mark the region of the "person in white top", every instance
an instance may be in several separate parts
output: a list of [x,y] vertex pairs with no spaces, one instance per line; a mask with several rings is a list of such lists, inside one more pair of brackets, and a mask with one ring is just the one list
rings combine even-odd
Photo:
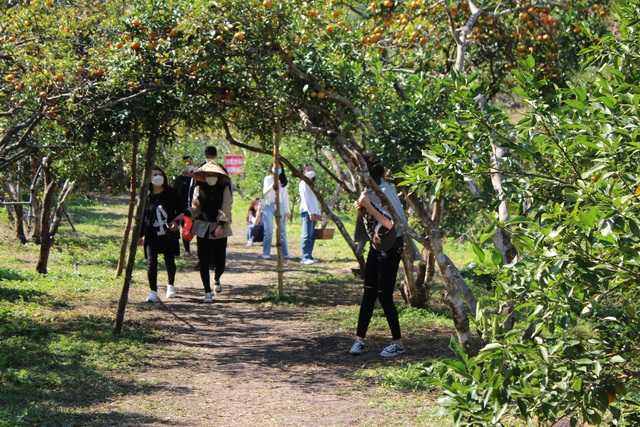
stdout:
[[[264,178],[263,187],[263,212],[262,216],[264,228],[263,250],[262,259],[271,259],[271,250],[273,239],[275,208],[275,196],[273,170],[273,165],[271,173]],[[286,220],[291,218],[291,213],[287,187],[288,181],[283,170],[280,168],[278,172],[279,188],[278,188],[281,218],[281,242],[283,250],[283,257],[287,259],[294,258],[289,254],[286,236]]]
[[[300,203],[300,213],[302,221],[302,256],[301,263],[307,265],[319,262],[312,255],[315,242],[315,228],[317,221],[322,220],[321,212],[316,195],[305,181],[301,181],[299,185]],[[312,164],[308,163],[303,166],[302,173],[311,180],[315,180],[315,172]]]

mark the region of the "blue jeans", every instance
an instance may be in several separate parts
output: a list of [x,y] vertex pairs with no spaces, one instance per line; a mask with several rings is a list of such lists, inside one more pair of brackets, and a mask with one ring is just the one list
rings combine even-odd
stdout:
[[313,259],[312,253],[315,242],[315,228],[317,221],[311,221],[309,213],[305,211],[301,212],[302,228],[302,261],[306,260]]
[[264,228],[263,251],[263,255],[270,255],[272,243],[274,226],[275,204],[270,205],[263,205],[263,211],[262,216]]

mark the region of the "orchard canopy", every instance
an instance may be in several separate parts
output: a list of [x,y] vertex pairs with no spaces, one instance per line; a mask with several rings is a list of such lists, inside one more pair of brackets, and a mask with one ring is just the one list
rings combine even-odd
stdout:
[[[451,343],[459,359],[431,365],[424,370],[445,393],[442,403],[460,425],[501,425],[503,418],[516,416],[528,422],[571,418],[572,422],[638,424],[638,246],[640,242],[640,179],[638,175],[639,73],[638,0],[597,2],[590,0],[551,2],[497,1],[313,1],[283,0],[124,2],[39,0],[4,2],[0,7],[0,185],[4,200],[21,201],[41,176],[45,183],[42,206],[52,202],[56,182],[68,182],[56,197],[66,199],[74,185],[79,191],[124,190],[132,174],[132,154],[139,143],[140,156],[180,143],[181,135],[216,132],[232,147],[269,154],[276,134],[282,137],[282,161],[297,178],[299,162],[312,158],[335,188],[354,199],[369,178],[361,153],[372,150],[390,171],[412,217],[404,235],[423,248],[423,261],[405,260],[404,296],[409,304],[425,307],[435,266],[440,270],[458,336]],[[462,273],[442,250],[445,237],[465,235],[473,244],[478,261]],[[474,286],[473,277],[491,277],[488,287]],[[334,204],[325,202],[330,218]]]

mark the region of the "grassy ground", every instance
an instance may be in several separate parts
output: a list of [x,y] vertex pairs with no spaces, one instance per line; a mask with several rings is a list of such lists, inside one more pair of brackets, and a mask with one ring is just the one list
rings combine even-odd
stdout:
[[[115,314],[107,296],[122,287],[122,278],[115,277],[127,205],[126,198],[89,198],[76,197],[69,209],[77,231],[73,232],[66,222],[61,228],[51,255],[48,274],[40,275],[34,271],[39,249],[36,245],[17,243],[8,224],[6,210],[0,210],[0,325],[0,426],[67,425],[92,425],[91,406],[124,395],[144,392],[148,384],[123,380],[123,374],[138,372],[146,363],[163,353],[164,332],[153,328],[151,323],[129,320],[123,334],[116,337],[112,333]],[[365,365],[351,375],[360,384],[375,385],[369,397],[388,407],[417,404],[403,393],[429,389],[418,364]],[[326,288],[326,284],[338,285],[353,279],[332,275],[329,266],[326,271],[299,276],[285,299],[277,299],[274,292],[265,293],[263,304],[299,306],[326,294],[314,293],[314,289]],[[402,330],[407,335],[428,329],[451,329],[451,321],[439,301],[437,289],[433,310],[422,310],[400,307]],[[354,331],[357,317],[357,303],[305,311],[305,320],[320,329]],[[332,240],[318,241],[315,256],[327,262],[353,259],[350,249],[340,236]],[[234,205],[235,233],[244,233],[244,221],[248,202],[237,196]],[[146,288],[144,256],[139,250],[134,276],[134,288]],[[299,251],[300,221],[296,215],[287,230],[290,248]],[[471,249],[458,244],[449,254],[460,267],[472,259]],[[383,314],[377,310],[371,325],[372,333],[388,329]],[[189,269],[192,261],[180,257],[178,264],[179,271]],[[348,214],[342,218],[351,231],[354,223]],[[431,425],[431,419],[415,425]],[[72,413],[74,424],[66,423]],[[400,394],[389,394],[386,390],[394,390]]]

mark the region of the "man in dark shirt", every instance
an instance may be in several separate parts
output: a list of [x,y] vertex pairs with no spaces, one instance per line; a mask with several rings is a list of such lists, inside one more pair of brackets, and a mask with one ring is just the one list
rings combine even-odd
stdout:
[[[175,177],[174,180],[174,188],[177,190],[180,203],[181,212],[184,212],[189,206],[189,201],[192,195],[191,182],[192,178],[191,175],[194,169],[192,158],[189,156],[183,156],[183,169],[182,174]],[[184,250],[186,255],[190,255],[190,242],[184,239],[182,239]]]

